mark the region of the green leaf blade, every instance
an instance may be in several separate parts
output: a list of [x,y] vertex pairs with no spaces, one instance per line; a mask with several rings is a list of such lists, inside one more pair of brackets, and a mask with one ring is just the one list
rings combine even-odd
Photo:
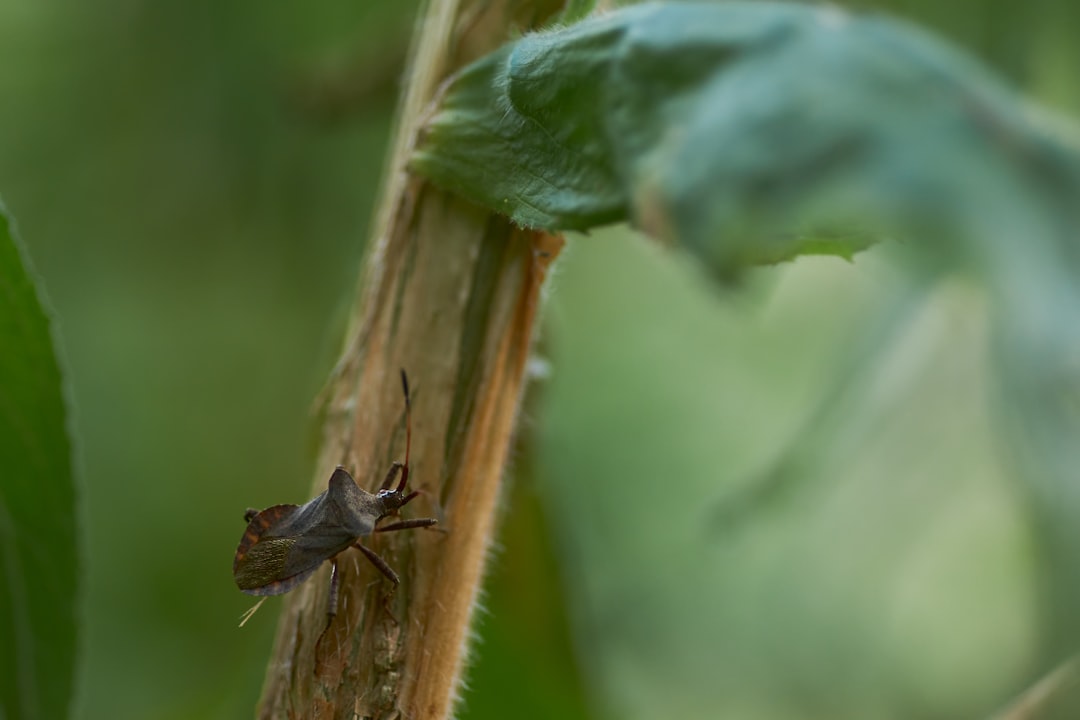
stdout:
[[46,314],[20,252],[11,224],[0,204],[0,482],[0,668],[0,709],[5,718],[66,718],[71,700],[76,649],[76,599],[78,571],[74,482],[63,385]]
[[[454,85],[453,93],[426,130],[428,144],[414,155],[412,165],[439,183],[512,219],[524,227],[583,230],[623,219],[627,211],[608,149],[592,141],[603,135],[602,117],[587,111],[597,88],[588,84],[590,51],[611,41],[605,28],[583,36],[584,50],[562,45],[558,57],[548,52],[551,34],[526,35],[518,44],[506,47],[467,68]],[[575,69],[580,81],[568,85],[552,81],[551,73],[559,73],[563,60],[572,55],[587,66]],[[553,106],[573,108],[560,124],[550,113]],[[556,33],[559,37],[575,31],[580,25]],[[620,32],[616,24],[610,32]]]

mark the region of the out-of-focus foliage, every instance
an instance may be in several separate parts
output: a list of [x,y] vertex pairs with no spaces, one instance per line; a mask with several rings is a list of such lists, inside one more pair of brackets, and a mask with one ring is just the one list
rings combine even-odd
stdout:
[[[537,433],[540,473],[519,490],[543,499],[543,523],[509,505],[462,713],[471,719],[515,717],[521,699],[542,696],[554,712],[601,717],[822,717],[950,717],[985,714],[1046,669],[1038,650],[1041,607],[1031,585],[1047,575],[1033,559],[1032,521],[1008,470],[984,380],[987,300],[973,284],[955,280],[913,305],[914,315],[889,312],[904,287],[887,264],[888,244],[845,262],[812,260],[753,273],[742,290],[717,297],[686,264],[640,242],[601,237],[575,241],[553,280],[548,328],[551,377],[534,392],[546,404],[523,414],[522,434]],[[335,351],[377,180],[414,6],[404,3],[106,0],[86,5],[0,0],[0,184],[56,306],[71,371],[86,471],[84,635],[77,718],[231,718],[251,716],[272,638],[274,600],[240,631],[234,625],[251,602],[233,587],[229,570],[245,507],[304,500],[310,475],[308,408]],[[1052,2],[869,0],[861,6],[887,9],[937,30],[1052,107],[1080,113],[1080,46],[1071,41],[1080,6]],[[817,408],[844,389],[851,343],[893,315],[896,354],[858,384],[851,407],[856,424]],[[799,459],[781,466],[793,479],[764,512],[732,513],[729,498],[774,467],[780,455]],[[535,455],[516,456],[510,478]],[[574,632],[561,627],[563,602]]]
[[[911,288],[878,248],[848,263],[815,258],[752,275],[738,296],[715,296],[705,279],[642,240],[607,232],[576,240],[557,284],[550,336],[553,376],[541,428],[545,498],[562,558],[575,636],[605,718],[935,718],[978,716],[1004,702],[1037,666],[1038,625],[1029,519],[1008,478],[987,392],[986,303],[972,285],[955,281],[925,295]],[[742,498],[770,482],[778,482],[762,497]]]
[[580,21],[589,15],[595,8],[596,4],[595,0],[568,0],[564,5],[564,9],[558,16],[554,24],[558,25],[575,23]]
[[[75,717],[129,719],[239,718],[252,715],[270,646],[276,603],[271,602],[242,630],[235,626],[251,600],[236,590],[230,570],[246,507],[305,500],[310,478],[312,401],[337,351],[379,176],[404,52],[416,7],[409,3],[111,2],[57,5],[26,0],[0,0],[0,186],[51,296],[68,360],[85,470],[81,657],[76,678]],[[351,95],[358,78],[368,83],[366,95]]]
[[5,208],[0,202],[0,478],[0,668],[0,716],[29,720],[66,717],[71,696],[77,634],[76,611],[77,566],[75,492],[63,386],[48,319]]
[[[984,714],[1077,649],[1076,605],[1080,595],[1077,469],[1077,317],[1076,151],[1014,99],[967,68],[966,83],[936,67],[921,68],[938,86],[924,102],[883,100],[873,82],[849,94],[843,66],[819,74],[811,51],[801,64],[809,75],[780,89],[816,88],[797,113],[785,97],[770,105],[774,76],[737,86],[744,93],[726,109],[737,123],[763,104],[780,110],[742,125],[752,149],[726,142],[734,157],[718,159],[722,179],[746,170],[756,201],[754,222],[730,224],[704,242],[755,242],[803,217],[871,220],[903,233],[906,245],[885,252],[897,274],[891,277],[868,258],[821,272],[792,308],[785,303],[817,265],[805,263],[752,281],[730,304],[696,316],[685,277],[664,277],[658,257],[634,274],[639,248],[624,237],[617,267],[594,263],[591,278],[606,273],[623,291],[608,303],[598,302],[593,279],[580,278],[576,297],[564,279],[557,332],[574,351],[555,352],[551,415],[566,420],[566,406],[585,393],[607,387],[605,420],[545,423],[551,478],[566,478],[550,499],[567,551],[593,556],[570,564],[579,640],[601,677],[601,693],[616,717],[945,717]],[[814,116],[863,120],[884,108],[892,149],[865,147],[854,166],[868,171],[853,183],[845,153],[824,153],[842,172],[801,173],[799,149],[815,140],[793,133],[770,144],[785,151],[772,156],[751,138]],[[716,377],[719,391],[668,400],[645,381],[657,367],[683,378]],[[724,214],[733,182],[705,183],[691,210]],[[614,456],[575,443],[606,424],[623,437]],[[652,477],[670,490],[622,492],[630,477]],[[694,461],[671,452],[652,465],[657,449],[684,444],[698,452]],[[689,113],[672,123],[676,147],[696,124]],[[867,105],[833,116],[830,100],[856,101],[860,90]],[[659,420],[696,403],[705,406],[694,421]],[[775,173],[761,177],[743,160],[756,152]],[[693,232],[673,235],[713,263]],[[844,272],[873,282],[853,290],[842,283]],[[735,62],[731,74],[744,81],[754,61]],[[869,33],[884,50],[896,50],[887,33]],[[886,65],[912,59],[894,51],[878,58]],[[633,331],[621,335],[616,317],[633,317]],[[553,85],[575,87],[574,78],[552,73]],[[582,247],[573,253],[608,258],[611,253]],[[530,56],[523,75],[544,63]],[[694,147],[707,155],[707,132]],[[688,155],[674,168],[696,168]],[[727,128],[719,110],[708,119]],[[958,269],[965,279],[940,280]],[[688,423],[701,440],[686,439]],[[680,584],[682,594],[657,589]],[[813,321],[800,314],[817,305]]]

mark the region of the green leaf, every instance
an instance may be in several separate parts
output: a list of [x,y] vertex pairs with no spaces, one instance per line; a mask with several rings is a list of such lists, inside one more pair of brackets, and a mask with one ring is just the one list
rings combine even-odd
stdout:
[[1062,197],[1080,187],[1076,156],[1029,116],[1028,108],[972,61],[909,26],[885,19],[852,17],[833,9],[790,3],[645,4],[594,17],[569,28],[526,36],[467,68],[451,83],[439,109],[426,127],[412,166],[433,180],[529,227],[577,231],[627,219],[656,238],[685,246],[717,274],[726,278],[749,265],[774,262],[806,251],[802,238],[825,235],[834,240],[808,247],[849,257],[877,236],[898,235],[950,247],[964,243],[987,216],[986,204],[1014,205],[1017,184]]
[[0,716],[25,720],[66,717],[71,699],[76,648],[76,597],[78,574],[75,501],[70,444],[67,432],[64,390],[47,316],[7,216],[0,203],[0,479],[0,669]]

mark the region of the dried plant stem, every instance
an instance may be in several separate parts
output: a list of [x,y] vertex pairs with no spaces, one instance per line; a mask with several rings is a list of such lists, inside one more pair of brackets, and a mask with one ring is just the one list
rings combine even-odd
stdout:
[[[390,533],[366,540],[401,576],[401,585],[388,600],[388,585],[356,550],[340,555],[341,586],[338,613],[325,635],[328,568],[324,568],[285,599],[259,712],[261,718],[446,718],[450,713],[462,671],[468,628],[493,528],[500,481],[512,436],[541,286],[547,267],[561,247],[561,239],[512,227],[507,221],[437,190],[407,173],[406,164],[413,138],[439,83],[455,68],[504,40],[512,24],[520,26],[525,3],[433,1],[419,32],[380,215],[362,271],[361,291],[346,349],[324,395],[323,442],[312,490],[321,493],[335,464],[347,465],[359,482],[373,488],[404,449],[398,368],[405,367],[413,384],[414,429],[411,485],[425,492],[405,510],[408,517],[435,516],[442,521],[437,530]],[[526,23],[543,16],[531,8]]]

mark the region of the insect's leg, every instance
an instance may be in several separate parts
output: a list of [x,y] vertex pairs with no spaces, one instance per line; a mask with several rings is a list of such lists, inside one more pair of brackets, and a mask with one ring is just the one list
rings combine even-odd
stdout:
[[358,542],[355,545],[380,572],[396,586],[400,583],[399,575],[376,553]]
[[427,527],[437,524],[437,520],[433,518],[422,518],[420,519],[410,519],[392,523],[379,527],[375,528],[374,532],[385,532],[402,530],[414,528]]
[[247,508],[244,514],[244,518],[245,522],[249,522],[260,512],[253,508]]
[[330,560],[331,564],[331,573],[326,612],[327,616],[327,622],[316,641],[315,650],[316,658],[315,673],[319,674],[319,660],[321,653],[320,649],[323,641],[326,637],[330,630],[333,620],[337,613],[340,580],[337,561],[336,557]]
[[328,618],[327,625],[329,626],[337,612],[340,580],[337,561],[336,557],[331,560],[331,574],[327,605],[327,614]]
[[355,545],[382,574],[393,583],[393,587],[383,596],[383,607],[389,618],[395,625],[399,624],[390,607],[389,602],[399,584],[400,580],[396,572],[377,554],[372,550],[357,542]]
[[380,491],[387,490],[393,482],[398,473],[402,468],[402,463],[394,461],[391,466],[383,482],[379,488]]

